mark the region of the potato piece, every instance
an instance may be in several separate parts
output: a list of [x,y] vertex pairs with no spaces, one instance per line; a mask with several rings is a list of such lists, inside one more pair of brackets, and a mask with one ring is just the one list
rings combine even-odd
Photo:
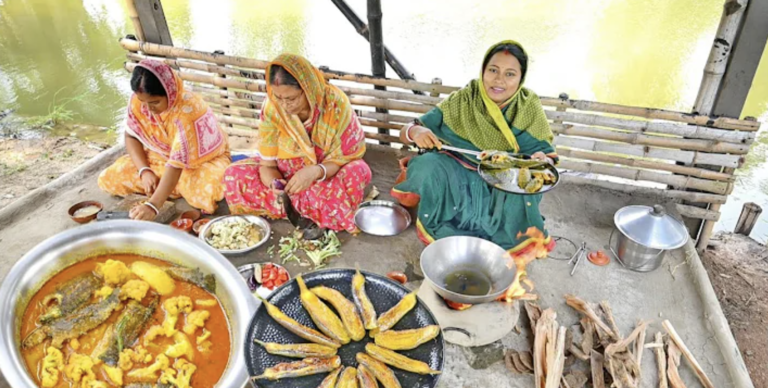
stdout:
[[170,295],[175,289],[176,285],[174,280],[161,268],[155,265],[146,262],[136,261],[131,266],[131,271],[137,276],[149,284],[151,288],[158,292],[161,295]]

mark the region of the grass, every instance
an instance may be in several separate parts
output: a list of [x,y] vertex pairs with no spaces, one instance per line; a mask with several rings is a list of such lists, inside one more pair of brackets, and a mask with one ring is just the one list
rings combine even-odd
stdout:
[[57,91],[54,95],[53,101],[49,104],[48,113],[45,115],[31,118],[26,120],[26,124],[33,129],[49,129],[60,123],[71,121],[75,118],[76,113],[67,107],[73,103],[82,103],[86,102],[85,98],[88,93],[83,93],[77,96],[58,101],[57,100],[57,96],[65,89],[63,88]]

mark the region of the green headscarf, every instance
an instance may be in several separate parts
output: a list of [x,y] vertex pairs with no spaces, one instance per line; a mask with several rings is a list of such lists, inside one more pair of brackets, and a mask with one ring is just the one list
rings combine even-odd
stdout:
[[[459,136],[471,142],[481,150],[493,150],[519,152],[517,141],[508,123],[519,130],[525,131],[538,140],[552,142],[553,136],[539,98],[532,90],[523,87],[525,73],[521,77],[520,85],[514,95],[501,106],[507,107],[504,114],[498,105],[489,98],[482,83],[484,69],[481,68],[480,78],[471,81],[469,85],[453,93],[438,105],[443,114],[444,122]],[[490,53],[498,46],[506,44],[512,44],[521,48],[525,52],[520,44],[511,40],[505,40],[490,47],[484,57],[484,63],[489,59]]]

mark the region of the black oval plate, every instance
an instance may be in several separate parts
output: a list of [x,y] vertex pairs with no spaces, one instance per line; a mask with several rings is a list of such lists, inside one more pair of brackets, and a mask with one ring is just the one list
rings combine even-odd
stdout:
[[[290,343],[306,343],[309,342],[291,333],[272,319],[260,304],[250,323],[245,344],[246,365],[251,376],[260,375],[267,368],[283,362],[290,362],[299,360],[269,354],[260,346],[254,343],[254,338],[265,342]],[[366,291],[378,314],[386,312],[411,291],[386,277],[362,271],[366,279]],[[317,329],[300,302],[298,285],[294,278],[274,291],[268,300],[299,323]],[[309,288],[322,285],[338,290],[352,302],[351,282],[355,269],[329,269],[301,275]],[[434,370],[442,371],[443,365],[444,338],[441,332],[437,338],[412,350],[398,352],[408,357],[425,362]],[[437,324],[436,319],[422,301],[418,300],[417,305],[399,322],[394,326],[393,330],[407,330]],[[316,388],[328,374],[318,374],[299,378],[285,379],[279,381],[259,380],[254,383],[255,387],[274,388],[279,387]],[[440,375],[420,375],[392,368],[402,387],[415,388],[431,388],[436,386]],[[341,347],[338,352],[344,366],[357,366],[355,357],[358,352],[364,352],[365,344],[373,341],[368,335],[360,341],[350,343]]]

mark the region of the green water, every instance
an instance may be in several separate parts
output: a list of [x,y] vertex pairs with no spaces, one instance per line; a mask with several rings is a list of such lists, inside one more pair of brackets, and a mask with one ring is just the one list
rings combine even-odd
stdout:
[[[439,76],[448,85],[462,85],[479,73],[479,61],[488,45],[510,37],[523,43],[532,58],[527,85],[542,95],[555,96],[564,91],[574,98],[688,111],[692,108],[721,12],[722,0],[474,0],[388,0],[383,2],[385,43],[419,80],[426,81]],[[53,105],[65,102],[76,115],[75,121],[105,127],[120,126],[129,92],[128,75],[122,68],[124,53],[116,41],[132,31],[123,0],[0,0],[0,111],[14,107],[20,115],[46,115]],[[175,45],[209,51],[222,50],[229,54],[268,59],[286,51],[302,54],[317,64],[354,72],[370,72],[368,44],[362,39],[329,0],[163,0],[164,7]],[[751,200],[768,207],[768,134],[761,133],[731,200],[726,205],[720,228],[731,229],[743,202]],[[768,119],[768,58],[765,54],[742,115]],[[764,241],[768,235],[768,224],[763,221],[752,236]],[[365,1],[349,0],[359,15],[365,17]]]

